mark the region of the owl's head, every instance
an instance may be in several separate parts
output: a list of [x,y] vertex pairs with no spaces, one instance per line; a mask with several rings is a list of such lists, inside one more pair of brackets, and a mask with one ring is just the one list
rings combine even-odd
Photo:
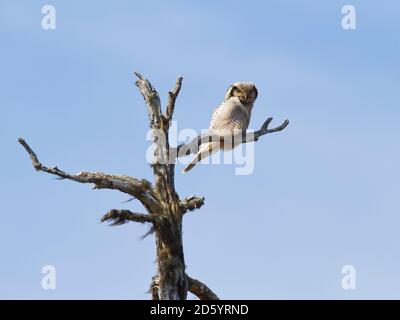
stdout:
[[253,83],[249,82],[237,82],[233,84],[228,88],[228,89],[225,96],[225,100],[226,100],[232,97],[238,97],[240,101],[244,104],[248,105],[252,105],[256,99],[258,95],[258,92],[256,87]]

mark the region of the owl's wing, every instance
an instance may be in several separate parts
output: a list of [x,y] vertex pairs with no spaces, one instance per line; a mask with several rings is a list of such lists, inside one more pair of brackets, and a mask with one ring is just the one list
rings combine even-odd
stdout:
[[225,114],[227,109],[229,109],[229,107],[228,100],[224,100],[217,108],[215,108],[212,114],[209,128],[210,130],[215,129],[215,127],[220,120],[221,119],[223,118]]

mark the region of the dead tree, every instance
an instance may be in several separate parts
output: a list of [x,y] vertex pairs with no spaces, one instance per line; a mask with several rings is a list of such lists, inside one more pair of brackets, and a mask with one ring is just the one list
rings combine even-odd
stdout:
[[[154,182],[152,183],[146,180],[124,175],[116,175],[97,172],[80,172],[76,174],[71,174],[61,170],[57,167],[50,168],[43,165],[39,160],[37,156],[23,138],[19,138],[19,143],[23,146],[31,158],[34,169],[55,175],[62,179],[66,179],[81,183],[89,183],[94,185],[93,189],[113,189],[127,194],[139,200],[147,213],[141,213],[115,209],[108,211],[100,220],[109,222],[113,225],[119,225],[129,222],[147,223],[151,225],[151,232],[155,234],[157,259],[157,274],[153,278],[151,284],[151,292],[153,300],[186,300],[188,290],[200,299],[209,300],[214,300],[218,299],[217,295],[203,283],[188,276],[185,272],[185,265],[182,235],[182,221],[185,213],[201,207],[204,203],[204,197],[192,196],[180,199],[175,190],[174,181],[175,162],[177,157],[195,152],[198,147],[198,144],[212,137],[206,136],[197,138],[189,143],[173,148],[169,146],[168,134],[174,111],[176,99],[180,91],[183,77],[178,78],[174,88],[169,93],[168,102],[164,113],[162,111],[159,95],[150,82],[138,73],[134,73],[138,79],[135,83],[143,97],[148,111],[150,127],[153,133],[154,155],[154,160],[151,166],[154,174]],[[283,130],[288,124],[287,119],[281,126],[271,129],[267,129],[273,118],[268,118],[260,129],[252,134],[243,133],[240,138],[241,142],[257,141],[262,135]]]

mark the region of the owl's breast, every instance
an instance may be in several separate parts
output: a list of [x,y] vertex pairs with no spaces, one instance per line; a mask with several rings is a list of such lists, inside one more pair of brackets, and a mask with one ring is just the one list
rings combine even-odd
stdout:
[[224,101],[213,113],[210,125],[209,130],[221,135],[234,135],[235,130],[246,130],[248,127],[250,119],[251,108],[245,106],[236,98],[234,97]]

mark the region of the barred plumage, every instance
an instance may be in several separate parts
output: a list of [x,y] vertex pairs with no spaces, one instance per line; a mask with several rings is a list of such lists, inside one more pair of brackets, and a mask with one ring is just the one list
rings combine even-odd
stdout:
[[[228,88],[225,96],[225,100],[215,109],[212,115],[208,133],[215,135],[233,137],[235,133],[248,128],[253,106],[258,94],[257,90],[254,84],[250,82],[236,82]],[[190,170],[199,162],[206,157],[222,148],[225,150],[231,150],[234,146],[230,143],[225,143],[222,145],[218,142],[209,142],[200,145],[198,153],[188,166],[184,168],[182,172],[186,172]]]

